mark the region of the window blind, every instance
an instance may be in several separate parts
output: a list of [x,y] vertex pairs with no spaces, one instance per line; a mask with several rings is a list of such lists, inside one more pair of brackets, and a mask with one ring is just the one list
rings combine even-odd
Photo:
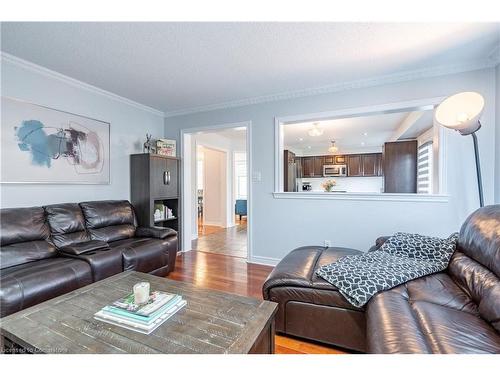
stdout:
[[423,144],[418,147],[417,166],[417,193],[422,194],[431,194],[432,192],[433,163],[432,140]]

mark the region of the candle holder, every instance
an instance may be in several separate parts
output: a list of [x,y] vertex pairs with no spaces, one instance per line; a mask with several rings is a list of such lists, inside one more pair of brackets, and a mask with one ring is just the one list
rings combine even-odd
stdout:
[[140,282],[136,284],[135,284],[133,288],[134,296],[134,303],[137,304],[143,304],[148,302],[150,293],[150,283],[148,282]]

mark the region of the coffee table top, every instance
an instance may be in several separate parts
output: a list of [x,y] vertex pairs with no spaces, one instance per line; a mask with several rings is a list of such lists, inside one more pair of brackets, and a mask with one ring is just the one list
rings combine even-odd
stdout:
[[[39,352],[52,353],[247,353],[276,312],[277,304],[275,303],[197,287],[191,284],[131,271],[127,271],[0,319],[0,330],[2,335],[26,348]],[[133,285],[140,281],[149,281],[152,289],[180,294],[187,301],[187,305],[149,335],[138,333],[116,326],[95,320],[92,315],[103,307],[131,292]]]

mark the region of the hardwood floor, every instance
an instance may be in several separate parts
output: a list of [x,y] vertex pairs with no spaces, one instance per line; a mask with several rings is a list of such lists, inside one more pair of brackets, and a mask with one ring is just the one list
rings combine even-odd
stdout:
[[[175,270],[167,277],[177,280],[189,282],[198,286],[262,299],[262,285],[273,267],[246,263],[245,259],[218,254],[195,251],[180,254],[177,258]],[[331,347],[293,338],[276,335],[276,354],[339,354],[344,353],[338,349]]]
[[198,239],[192,241],[192,249],[201,251],[221,254],[240,257],[243,258],[247,258],[247,222],[245,217],[242,221],[237,216],[235,221],[236,225],[232,227],[226,228],[215,226],[203,225],[202,218],[199,218],[198,231]]

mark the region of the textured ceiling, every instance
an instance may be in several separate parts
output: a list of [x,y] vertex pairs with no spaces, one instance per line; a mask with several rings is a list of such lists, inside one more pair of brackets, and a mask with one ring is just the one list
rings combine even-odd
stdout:
[[13,55],[162,111],[169,112],[311,88],[409,71],[447,66],[487,59],[499,41],[499,24],[481,24],[327,23],[17,23],[2,23],[2,50]]

